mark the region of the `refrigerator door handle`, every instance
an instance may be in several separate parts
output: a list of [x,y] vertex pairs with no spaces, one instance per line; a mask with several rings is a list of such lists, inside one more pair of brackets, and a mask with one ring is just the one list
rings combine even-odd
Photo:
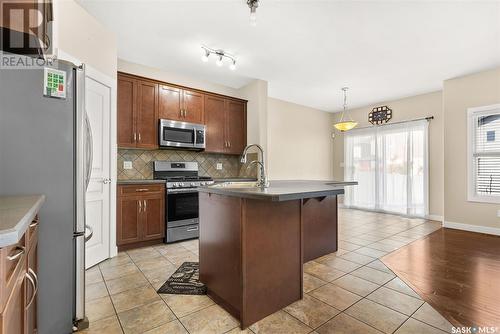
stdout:
[[85,228],[89,230],[90,232],[88,236],[85,236],[85,242],[88,242],[93,236],[93,230],[91,226],[86,224],[85,227]]
[[86,134],[86,172],[85,187],[85,191],[86,189],[87,191],[90,180],[92,171],[93,157],[93,136],[89,118],[87,113],[85,111],[84,118],[85,116]]

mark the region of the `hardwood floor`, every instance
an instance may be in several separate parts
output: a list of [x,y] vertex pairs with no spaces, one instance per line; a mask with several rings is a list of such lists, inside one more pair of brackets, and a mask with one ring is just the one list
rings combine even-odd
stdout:
[[418,292],[420,296],[437,310],[455,326],[477,326],[500,327],[500,237],[463,231],[443,228],[422,239],[414,242],[382,258],[383,262],[405,282]]

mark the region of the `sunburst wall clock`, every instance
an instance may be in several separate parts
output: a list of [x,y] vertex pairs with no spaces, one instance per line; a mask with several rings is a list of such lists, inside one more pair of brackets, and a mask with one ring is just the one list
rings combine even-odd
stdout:
[[391,109],[387,106],[379,106],[381,107],[377,107],[373,108],[368,117],[369,122],[374,125],[380,125],[388,122],[392,117],[392,109]]

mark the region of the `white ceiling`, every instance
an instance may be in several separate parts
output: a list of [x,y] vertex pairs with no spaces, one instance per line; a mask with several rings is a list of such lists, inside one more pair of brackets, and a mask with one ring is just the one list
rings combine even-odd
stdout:
[[[173,0],[167,1],[123,1],[81,0],[82,5],[94,16],[118,35],[118,56],[122,59],[237,88],[256,78],[269,81],[269,96],[329,111],[339,110],[342,103],[340,87],[350,86],[349,100],[352,107],[439,90],[443,80],[500,65],[500,1],[294,1],[262,0],[257,12],[257,27],[249,26],[249,11],[244,0],[208,1]],[[202,44],[215,48],[221,48],[238,56],[238,68],[234,72],[225,67],[216,67],[212,58],[209,63],[201,63]]]

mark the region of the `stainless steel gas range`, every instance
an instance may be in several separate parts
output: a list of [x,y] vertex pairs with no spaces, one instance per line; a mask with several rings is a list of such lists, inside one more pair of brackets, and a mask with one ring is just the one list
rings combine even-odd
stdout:
[[165,214],[166,233],[165,242],[168,243],[199,237],[199,210],[198,187],[214,183],[212,178],[198,175],[198,162],[184,162],[154,161],[154,178],[159,179],[166,180],[166,216]]

